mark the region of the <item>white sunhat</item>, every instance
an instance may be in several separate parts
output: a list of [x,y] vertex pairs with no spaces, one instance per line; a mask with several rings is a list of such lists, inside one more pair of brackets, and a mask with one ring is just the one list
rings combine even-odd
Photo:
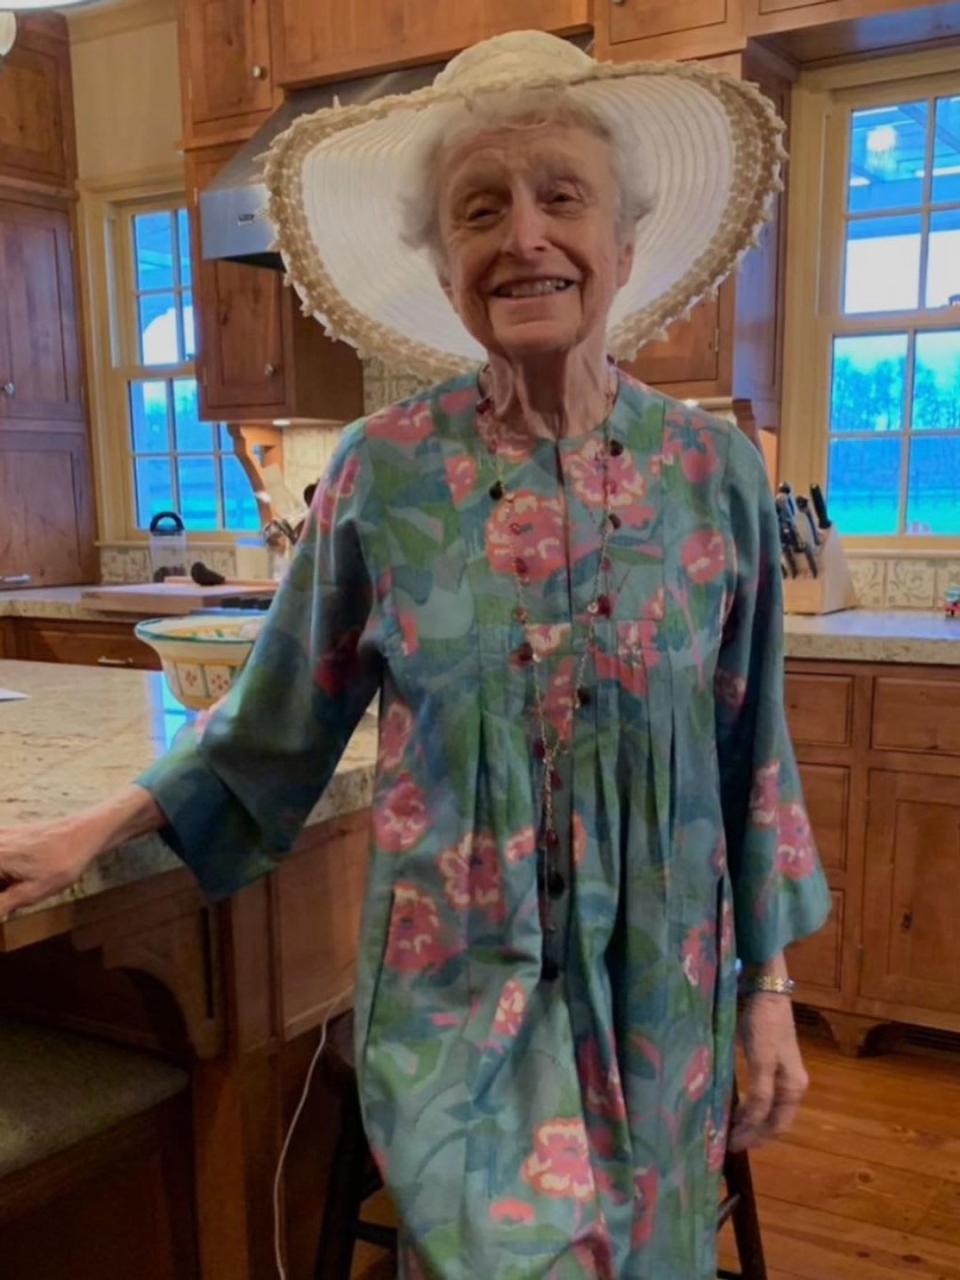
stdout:
[[615,359],[628,359],[721,283],[757,239],[781,184],[783,123],[757,87],[694,63],[599,63],[567,41],[539,31],[520,31],[488,39],[456,55],[429,87],[362,105],[326,108],[297,120],[272,143],[264,164],[270,215],[289,280],[300,295],[304,312],[319,319],[329,334],[394,367],[435,380],[468,370],[484,359],[484,352],[463,326],[440,287],[428,253],[411,250],[403,241],[403,198],[426,139],[436,136],[439,112],[452,113],[484,93],[561,87],[602,117],[610,116],[635,150],[635,162],[651,187],[653,209],[638,221],[633,272],[613,301],[606,342]]

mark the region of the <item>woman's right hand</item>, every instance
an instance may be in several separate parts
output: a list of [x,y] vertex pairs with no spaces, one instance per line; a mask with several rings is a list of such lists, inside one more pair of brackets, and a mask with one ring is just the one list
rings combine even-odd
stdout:
[[136,837],[162,828],[165,817],[148,791],[134,784],[103,803],[74,815],[46,822],[36,822],[0,831],[0,923],[13,912],[48,898],[75,882],[98,855]]

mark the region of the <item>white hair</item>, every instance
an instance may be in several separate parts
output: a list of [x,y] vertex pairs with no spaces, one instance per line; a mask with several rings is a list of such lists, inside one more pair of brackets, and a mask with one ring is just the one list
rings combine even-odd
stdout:
[[654,195],[647,177],[635,163],[635,148],[629,130],[612,115],[602,113],[563,87],[546,89],[523,89],[499,94],[485,93],[450,112],[438,112],[438,122],[421,144],[402,197],[402,239],[409,247],[427,252],[436,267],[442,267],[445,257],[439,217],[439,186],[446,158],[480,134],[499,129],[522,129],[550,123],[579,127],[606,143],[610,151],[611,165],[619,196],[615,231],[620,244],[632,238],[638,221],[654,209]]

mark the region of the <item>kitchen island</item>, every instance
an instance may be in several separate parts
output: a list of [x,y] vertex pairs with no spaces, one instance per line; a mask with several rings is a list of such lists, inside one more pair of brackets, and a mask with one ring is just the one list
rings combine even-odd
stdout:
[[[218,905],[208,904],[190,873],[157,837],[140,839],[99,859],[73,888],[0,924],[0,1012],[88,1032],[163,1054],[191,1071],[197,1227],[202,1280],[266,1280],[275,1276],[272,1200],[275,1163],[324,1019],[349,1007],[365,874],[377,722],[368,714],[359,727],[297,845],[277,870]],[[195,718],[175,702],[158,673],[0,660],[0,687],[29,695],[23,701],[0,701],[0,826],[63,816],[112,793],[167,750]],[[288,1157],[280,1215],[292,1276],[309,1274],[336,1129],[331,1099],[318,1079]]]

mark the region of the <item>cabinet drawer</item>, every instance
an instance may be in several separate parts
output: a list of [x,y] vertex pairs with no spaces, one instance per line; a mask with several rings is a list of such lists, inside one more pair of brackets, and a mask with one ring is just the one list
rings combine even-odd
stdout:
[[841,988],[842,970],[842,944],[844,929],[844,892],[836,889],[831,891],[832,911],[822,929],[806,938],[789,946],[785,952],[790,976],[798,983],[838,992]]
[[136,638],[129,626],[104,624],[82,624],[75,627],[68,626],[35,625],[23,620],[18,620],[18,653],[23,659],[89,665],[113,666],[157,670],[161,667],[155,652]]
[[853,694],[853,679],[848,676],[820,676],[793,673],[785,677],[785,707],[791,736],[794,743],[816,745],[847,745],[850,741]]
[[728,21],[728,0],[673,0],[669,3],[658,0],[617,0],[611,4],[609,18],[610,42],[616,44],[688,30],[698,31],[702,28],[721,25]]
[[842,766],[802,764],[799,767],[805,802],[815,840],[824,868],[842,870],[846,865],[848,796],[849,770]]
[[880,677],[876,680],[872,732],[872,744],[875,749],[960,754],[960,675],[956,680],[941,681]]

